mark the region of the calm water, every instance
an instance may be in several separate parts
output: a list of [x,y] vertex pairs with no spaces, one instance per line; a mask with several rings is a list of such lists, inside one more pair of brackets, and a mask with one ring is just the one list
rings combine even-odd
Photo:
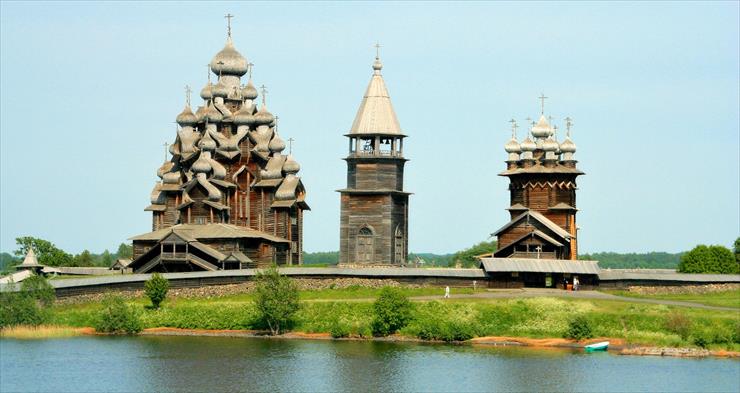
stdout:
[[605,353],[588,355],[575,351],[396,343],[279,340],[209,337],[80,337],[54,340],[0,340],[0,391],[47,391],[51,392],[82,391],[108,392],[151,391],[439,391],[740,391],[740,361],[719,359],[696,360],[650,357],[624,357]]

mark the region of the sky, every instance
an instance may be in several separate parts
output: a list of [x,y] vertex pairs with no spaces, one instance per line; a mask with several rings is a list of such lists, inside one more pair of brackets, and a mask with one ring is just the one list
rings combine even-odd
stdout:
[[305,251],[337,251],[339,239],[339,195],[335,190],[346,187],[346,137],[371,75],[376,41],[382,45],[383,74],[406,139],[405,190],[413,193],[410,199],[409,246],[412,252],[451,253],[481,241],[508,221],[508,182],[497,174],[506,168],[503,146],[511,136],[508,120],[539,116],[539,94],[546,94],[545,111],[562,130],[564,117],[571,116],[579,166],[587,174],[578,179],[579,252],[685,251],[700,243],[730,245],[740,233],[740,75],[739,2],[523,2],[446,2],[248,3],[0,2],[0,251],[14,250],[16,237],[36,235],[70,252],[114,250],[122,241],[151,229],[151,212],[144,212],[164,154],[163,144],[175,140],[175,116],[183,109],[186,83],[197,93],[206,82],[206,64],[225,45],[227,13],[231,13],[235,46],[254,65],[254,83],[267,86],[270,111],[280,117],[281,137],[295,139],[294,149],[312,210],[305,215]]

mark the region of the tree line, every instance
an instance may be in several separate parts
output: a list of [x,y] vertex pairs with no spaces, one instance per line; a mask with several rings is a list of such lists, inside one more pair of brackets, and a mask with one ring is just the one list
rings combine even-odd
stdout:
[[96,267],[110,267],[118,258],[131,258],[133,254],[133,249],[131,245],[122,242],[114,253],[106,249],[100,254],[91,253],[88,249],[76,254],[69,253],[59,248],[50,241],[29,236],[16,238],[17,249],[12,252],[12,254],[5,252],[0,253],[0,272],[7,272],[13,270],[13,266],[21,264],[27,253],[29,248],[32,248],[40,264],[48,266]]

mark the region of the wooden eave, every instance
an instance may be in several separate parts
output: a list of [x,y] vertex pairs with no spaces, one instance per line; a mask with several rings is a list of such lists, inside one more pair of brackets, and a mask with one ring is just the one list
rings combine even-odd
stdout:
[[563,244],[542,232],[538,230],[534,230],[518,238],[502,248],[493,253],[494,256],[499,255],[505,250],[507,250],[512,247],[519,243],[523,240],[532,237],[536,236],[545,241],[549,243],[558,247],[563,247]]

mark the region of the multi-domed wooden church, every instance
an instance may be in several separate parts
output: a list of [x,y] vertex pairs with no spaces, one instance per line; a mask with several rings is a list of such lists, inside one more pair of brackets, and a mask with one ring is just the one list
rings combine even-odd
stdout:
[[[268,111],[264,87],[261,97],[252,80],[252,64],[234,48],[229,24],[226,45],[210,62],[209,80],[200,93],[203,102],[195,112],[191,109],[189,94],[183,111],[175,117],[178,127],[174,142],[169,149],[171,157],[157,171],[158,181],[151,192],[151,204],[145,209],[152,212],[152,232],[133,237],[134,258],[129,266],[135,273],[197,271],[245,268],[272,264],[285,265],[301,264],[304,211],[310,209],[305,200],[306,192],[298,173],[301,167],[290,153],[285,155],[286,143],[278,132],[277,117]],[[217,77],[215,84],[210,81],[210,71]],[[249,75],[245,85],[240,78]]]

